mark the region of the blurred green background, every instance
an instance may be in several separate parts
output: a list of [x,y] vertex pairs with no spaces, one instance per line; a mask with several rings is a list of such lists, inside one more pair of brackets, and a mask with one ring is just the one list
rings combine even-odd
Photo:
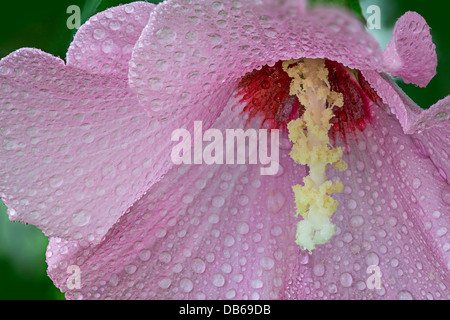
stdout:
[[[133,1],[103,0],[47,0],[43,1],[29,0],[14,1],[10,0],[2,0],[0,7],[0,58],[22,47],[34,47],[65,59],[65,54],[76,30],[69,30],[66,26],[66,20],[71,16],[65,12],[70,5],[78,5],[81,9],[82,23],[94,14],[107,8]],[[48,241],[41,231],[33,226],[10,222],[6,213],[6,207],[0,202],[0,299],[65,299],[61,293],[53,284],[46,274],[45,251]],[[371,31],[379,41],[383,49],[390,38],[395,21],[406,11],[415,11],[421,14],[432,28],[431,32],[437,48],[438,58],[438,73],[425,90],[398,82],[402,87],[424,109],[449,94],[450,51],[448,37],[448,16],[450,7],[447,1],[399,0],[361,0],[362,14],[367,17],[366,8],[371,5],[378,5],[381,9],[382,29]],[[357,2],[352,0],[315,0],[325,2],[352,3]],[[150,2],[157,3],[161,1],[156,0]]]

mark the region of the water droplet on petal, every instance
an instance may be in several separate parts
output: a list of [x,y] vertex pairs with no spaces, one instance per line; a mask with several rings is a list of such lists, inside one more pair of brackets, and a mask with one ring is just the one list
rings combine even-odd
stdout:
[[191,266],[193,271],[196,273],[200,274],[204,272],[206,268],[206,264],[205,263],[202,259],[197,258],[195,259],[194,259]]
[[106,39],[102,44],[102,51],[106,54],[111,53],[113,49],[114,45],[114,44],[113,40],[109,39]]
[[263,257],[262,259],[261,257],[260,263],[261,267],[266,270],[271,270],[274,266],[275,262],[272,258],[268,257]]
[[51,187],[56,188],[60,187],[63,183],[63,178],[61,176],[57,175],[54,175],[56,176],[52,176],[49,180],[49,183]]
[[175,40],[176,36],[177,35],[175,31],[170,28],[166,27],[160,29],[155,33],[156,37],[159,41],[159,42],[163,44],[167,44],[171,43]]
[[72,215],[72,223],[76,226],[82,227],[88,224],[91,218],[90,213],[84,210],[79,210]]
[[285,201],[286,200],[284,196],[280,191],[276,190],[275,191],[271,191],[268,195],[266,199],[266,203],[267,209],[270,213],[278,213],[284,205]]
[[351,274],[346,272],[341,275],[340,280],[341,285],[346,288],[351,287],[351,286],[353,282],[353,278]]
[[151,255],[151,254],[150,250],[144,249],[139,252],[139,258],[143,261],[148,261],[150,259]]
[[348,209],[353,210],[357,207],[357,202],[355,200],[351,199],[347,202],[347,205]]
[[180,281],[180,287],[184,292],[188,293],[192,291],[193,289],[193,282],[189,279],[185,278]]
[[223,287],[225,283],[225,279],[222,274],[217,274],[213,276],[213,285],[217,287]]
[[127,266],[126,266],[125,270],[129,275],[130,273],[130,275],[135,273],[137,269],[137,267],[135,265],[131,264]]
[[412,295],[409,291],[403,290],[401,292],[400,290],[397,296],[397,299],[402,300],[412,300],[414,299]]
[[412,186],[414,189],[418,189],[421,185],[421,180],[417,178],[416,177],[413,181]]
[[217,196],[213,198],[212,203],[214,207],[219,208],[223,206],[225,202],[225,198],[221,196]]
[[110,277],[109,282],[109,284],[114,287],[116,287],[118,284],[120,280],[118,276],[115,274],[114,274]]
[[313,269],[313,272],[315,275],[320,277],[324,275],[325,271],[325,266],[321,263],[319,263],[315,265]]
[[377,254],[373,252],[370,252],[366,257],[366,261],[367,265],[371,266],[372,265],[378,265],[379,263],[379,258]]
[[93,35],[94,39],[99,40],[103,39],[105,35],[105,30],[102,28],[98,28],[94,30]]
[[162,289],[168,289],[170,286],[172,282],[170,278],[166,277],[162,278],[158,281],[159,288],[160,287]]
[[364,223],[364,218],[360,215],[354,215],[356,216],[352,216],[350,220],[350,224],[353,228],[357,228],[362,226]]
[[236,296],[236,292],[235,289],[231,289],[227,291],[225,295],[226,299],[232,299]]
[[241,222],[237,227],[238,234],[239,233],[243,235],[247,234],[249,231],[249,225],[245,222]]

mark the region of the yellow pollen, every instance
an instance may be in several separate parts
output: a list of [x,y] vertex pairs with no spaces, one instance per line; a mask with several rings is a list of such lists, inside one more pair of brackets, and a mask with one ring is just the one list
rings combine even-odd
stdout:
[[290,155],[295,162],[309,167],[309,175],[303,179],[303,185],[297,185],[293,186],[296,208],[296,216],[300,215],[304,218],[297,225],[296,243],[301,247],[311,252],[317,244],[324,244],[335,234],[335,227],[332,223],[330,218],[337,209],[339,203],[330,195],[343,192],[343,185],[341,181],[331,182],[324,172],[332,165],[335,170],[343,171],[347,169],[347,164],[342,159],[343,152],[342,148],[334,148],[330,143],[328,132],[331,126],[330,121],[334,115],[332,110],[334,106],[343,107],[343,97],[341,93],[331,91],[328,79],[328,72],[323,59],[300,59],[300,60],[283,61],[283,69],[292,79],[290,87],[290,94],[296,96],[305,109],[301,118],[293,120],[288,124],[289,138],[293,145]]

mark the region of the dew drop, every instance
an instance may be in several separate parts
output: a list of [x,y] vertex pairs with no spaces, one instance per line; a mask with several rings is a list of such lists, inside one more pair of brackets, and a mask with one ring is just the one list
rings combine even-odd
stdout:
[[227,247],[231,247],[235,244],[235,240],[233,236],[230,235],[226,235],[224,241],[224,245]]
[[172,257],[170,253],[166,252],[162,252],[159,256],[159,261],[163,262],[164,263],[170,263],[170,262],[172,259]]
[[347,205],[348,209],[353,210],[357,207],[357,204],[355,200],[351,199],[347,202]]
[[218,34],[209,34],[208,37],[208,39],[212,44],[217,45],[221,43],[222,41],[222,36]]
[[114,287],[116,287],[119,283],[120,279],[119,278],[116,274],[114,274],[110,277],[109,282],[109,284]]
[[268,257],[263,257],[262,259],[261,257],[260,263],[261,267],[266,270],[270,270],[273,269],[275,262],[272,258]]
[[374,265],[376,265],[375,266],[379,264],[379,258],[377,254],[373,252],[372,252],[367,255],[365,260],[366,260],[367,265],[371,266]]
[[356,216],[352,216],[350,220],[350,225],[355,228],[361,227],[364,223],[364,218],[360,215],[354,215]]
[[176,32],[170,28],[166,27],[160,29],[155,33],[156,37],[160,43],[164,44],[168,44],[173,42],[176,38]]
[[233,299],[236,295],[236,291],[235,289],[231,289],[227,291],[225,295],[225,298],[228,299]]
[[150,250],[144,249],[145,250],[141,250],[138,255],[141,261],[148,261],[150,259],[151,255],[151,254]]
[[214,213],[215,214],[210,215],[208,219],[209,223],[214,224],[218,223],[220,219],[219,216],[220,215],[218,215]]
[[249,225],[245,222],[241,222],[237,227],[237,229],[238,233],[244,235],[248,233],[249,231]]
[[76,226],[82,227],[88,224],[91,218],[90,213],[84,210],[79,210],[72,215],[72,223]]
[[223,272],[227,274],[228,274],[232,272],[232,266],[228,263],[224,263],[221,268],[222,272]]
[[328,288],[328,292],[332,294],[337,293],[338,290],[336,284],[333,283],[329,285]]
[[273,226],[271,230],[271,235],[276,237],[281,235],[282,233],[282,228],[280,226],[276,225],[277,226]]
[[114,43],[111,39],[106,39],[102,44],[102,51],[106,54],[111,53],[113,49]]
[[266,203],[267,209],[270,213],[278,213],[284,205],[285,201],[286,200],[284,196],[280,191],[276,190],[275,191],[271,191],[268,195],[266,199]]
[[313,269],[313,272],[315,275],[320,277],[324,275],[325,271],[325,266],[321,263],[319,263],[315,265]]
[[341,275],[340,280],[341,285],[346,288],[351,287],[351,286],[353,282],[353,278],[351,274],[347,272],[346,272]]
[[162,289],[168,289],[170,287],[171,283],[171,279],[167,277],[163,277],[165,278],[161,278],[158,282],[158,286]]
[[188,293],[192,291],[193,289],[193,282],[189,279],[185,278],[180,281],[180,287],[184,292]]
[[63,183],[63,178],[61,176],[57,175],[54,175],[56,176],[52,176],[49,180],[49,183],[51,187],[56,188],[60,187]]
[[197,258],[195,259],[194,259],[191,266],[193,271],[196,273],[200,274],[204,272],[206,268],[206,264],[205,263],[202,259]]
[[447,119],[448,115],[446,112],[441,112],[437,114],[436,113],[435,119],[441,121]]
[[254,279],[251,283],[252,288],[257,289],[259,289],[263,287],[263,282],[261,280],[257,279],[255,281]]
[[135,265],[131,264],[127,266],[126,266],[125,270],[129,275],[130,273],[130,275],[135,273],[137,269],[137,267]]
[[357,161],[357,168],[359,171],[363,171],[365,167],[364,163],[361,161]]
[[219,208],[223,206],[225,202],[225,198],[222,196],[217,196],[213,198],[212,203],[214,207]]
[[240,197],[239,195],[238,201],[240,205],[245,206],[249,203],[249,199],[247,195],[241,195]]
[[213,277],[213,285],[217,287],[223,287],[225,283],[225,279],[223,275],[219,274],[215,274]]
[[417,178],[415,178],[412,183],[412,187],[415,189],[418,189],[421,185],[421,180]]
[[103,39],[105,35],[105,30],[102,28],[98,28],[94,30],[93,35],[94,39],[99,40]]
[[413,300],[413,296],[412,295],[409,291],[403,290],[398,292],[397,299],[402,300]]
[[162,82],[160,78],[150,78],[148,81],[148,85],[150,90],[157,91],[158,91],[162,89]]

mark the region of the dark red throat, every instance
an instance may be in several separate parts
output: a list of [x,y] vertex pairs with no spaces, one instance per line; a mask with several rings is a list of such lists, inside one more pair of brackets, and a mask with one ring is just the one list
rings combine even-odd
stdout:
[[[246,75],[241,81],[238,88],[238,93],[241,97],[241,103],[246,103],[242,113],[249,113],[249,121],[257,115],[264,117],[264,126],[271,128],[285,129],[288,122],[301,116],[305,109],[299,102],[297,98],[289,95],[289,90],[291,79],[282,69],[282,62],[278,61],[273,67],[265,66]],[[337,138],[342,139],[348,148],[347,139],[351,137],[357,138],[356,131],[365,131],[366,125],[372,121],[370,110],[371,103],[381,103],[381,99],[365,80],[360,72],[351,70],[336,62],[325,59],[325,65],[329,71],[329,82],[332,90],[343,94],[344,100],[344,106],[340,108],[334,107],[334,116],[331,121],[330,137],[335,144]]]

